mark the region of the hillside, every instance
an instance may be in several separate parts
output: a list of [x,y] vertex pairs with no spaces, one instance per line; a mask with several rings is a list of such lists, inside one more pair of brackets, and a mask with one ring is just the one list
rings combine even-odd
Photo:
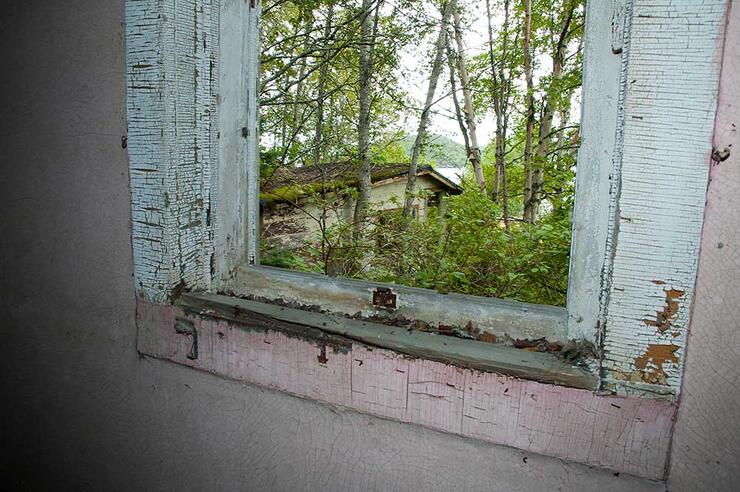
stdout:
[[[429,142],[424,152],[425,157],[439,167],[465,167],[466,163],[466,158],[464,145],[458,143],[443,135],[431,134],[429,137]],[[415,138],[415,135],[408,135],[401,143],[410,157]]]

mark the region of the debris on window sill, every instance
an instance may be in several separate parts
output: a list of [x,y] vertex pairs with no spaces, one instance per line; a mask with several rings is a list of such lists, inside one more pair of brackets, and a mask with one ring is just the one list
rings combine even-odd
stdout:
[[503,340],[491,334],[476,333],[475,323],[471,321],[464,327],[433,326],[417,320],[364,317],[358,313],[350,316],[324,312],[319,305],[301,306],[296,303],[281,300],[245,299],[222,295],[185,293],[179,301],[184,310],[200,315],[226,319],[242,325],[244,329],[266,329],[282,331],[292,336],[315,339],[317,330],[331,337],[388,349],[413,357],[435,360],[461,367],[509,375],[525,379],[585,389],[596,389],[597,377],[582,367],[559,356],[562,346],[542,340]]

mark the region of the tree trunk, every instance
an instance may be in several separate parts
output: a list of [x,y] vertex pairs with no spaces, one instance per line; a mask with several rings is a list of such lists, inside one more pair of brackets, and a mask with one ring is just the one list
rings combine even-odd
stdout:
[[317,92],[317,100],[316,123],[313,141],[313,152],[312,165],[317,166],[320,164],[324,125],[324,104],[326,96],[326,85],[329,69],[330,49],[329,38],[331,33],[334,7],[333,1],[328,6],[326,21],[324,32],[324,53],[322,65],[319,71],[319,78]]
[[[291,135],[297,135],[300,131],[301,127],[303,123],[299,123],[299,116],[300,110],[303,105],[301,101],[303,97],[307,67],[307,61],[308,57],[304,57],[301,61],[295,92],[295,98],[293,106],[293,111],[291,123]],[[305,35],[301,53],[305,53],[309,50],[311,39],[309,34],[313,28],[313,24],[314,18],[312,13],[306,13]],[[287,154],[287,148],[284,154],[284,159]]]
[[510,10],[509,5],[509,0],[505,0],[504,5],[505,15],[502,30],[503,40],[500,60],[497,67],[493,45],[493,31],[491,23],[491,11],[490,0],[486,0],[486,5],[488,20],[488,33],[489,55],[493,84],[493,95],[494,111],[496,119],[495,148],[495,180],[493,194],[493,201],[498,203],[500,194],[502,206],[503,218],[505,226],[508,230],[509,224],[508,199],[508,193],[506,181],[506,169],[504,160],[506,135],[506,117],[505,113],[508,107],[508,92],[506,88],[506,79],[504,68],[507,61],[508,35]]
[[511,81],[511,69],[509,72],[508,82],[505,76],[504,68],[507,62],[508,46],[508,36],[510,16],[510,0],[505,0],[504,4],[505,16],[503,26],[503,37],[501,60],[498,77],[500,85],[499,108],[500,108],[498,120],[497,131],[496,166],[499,171],[501,187],[501,194],[502,212],[504,224],[507,231],[509,230],[509,220],[508,197],[507,178],[504,158],[506,138],[506,133],[508,122],[508,114],[507,116],[509,93],[508,86]]
[[360,64],[359,69],[359,89],[358,94],[359,106],[358,129],[358,194],[354,216],[353,239],[355,244],[361,237],[369,203],[371,190],[371,164],[369,158],[369,133],[371,109],[371,84],[373,65],[374,38],[377,31],[380,5],[375,5],[375,14],[371,17],[373,0],[363,0],[362,5],[361,35],[359,53]]
[[570,27],[574,12],[575,6],[572,1],[566,7],[557,44],[552,56],[553,62],[550,85],[546,94],[539,132],[538,141],[535,157],[535,169],[533,174],[531,222],[535,223],[541,199],[541,194],[544,178],[544,164],[547,158],[551,136],[553,118],[555,111],[551,98],[553,92],[559,80],[562,70],[562,66],[564,61]]
[[525,0],[524,37],[524,71],[526,82],[526,130],[524,154],[524,193],[523,197],[524,205],[523,220],[530,223],[534,223],[534,217],[532,213],[532,183],[533,179],[532,168],[532,149],[535,119],[532,68],[531,43],[531,0]]
[[453,12],[454,20],[454,29],[455,37],[458,53],[458,69],[463,92],[464,102],[464,109],[470,142],[470,152],[468,157],[473,167],[475,174],[477,183],[480,191],[485,194],[486,188],[480,158],[480,151],[477,140],[476,129],[469,78],[464,55],[465,51],[463,43],[459,8],[455,8]]
[[447,40],[446,49],[448,64],[450,75],[450,81],[451,93],[455,110],[455,116],[461,131],[462,136],[464,140],[464,145],[466,156],[470,154],[470,143],[466,126],[465,125],[464,118],[457,93],[454,55],[450,46],[448,36]]
[[501,106],[499,84],[493,45],[493,30],[491,22],[492,16],[490,0],[486,0],[487,23],[488,31],[489,63],[490,62],[493,86],[493,98],[494,112],[497,124],[496,129],[496,161],[494,167],[494,180],[492,198],[493,203],[498,203],[500,190],[500,171],[498,159],[498,140],[500,139],[499,130],[502,126],[501,121]]
[[410,215],[413,205],[416,181],[416,177],[422,144],[426,134],[430,111],[434,101],[434,96],[442,68],[445,47],[447,34],[446,25],[449,21],[452,10],[455,9],[456,0],[450,0],[443,12],[441,24],[435,46],[435,53],[425,101],[420,118],[409,167],[403,212],[404,217]]

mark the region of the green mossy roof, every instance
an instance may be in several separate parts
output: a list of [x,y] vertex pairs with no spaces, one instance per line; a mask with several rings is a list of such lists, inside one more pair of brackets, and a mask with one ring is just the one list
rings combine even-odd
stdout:
[[[293,168],[278,168],[270,175],[262,178],[259,198],[265,202],[294,202],[301,197],[316,193],[333,191],[357,187],[358,183],[355,166],[350,162],[342,162],[333,164],[317,166],[308,166]],[[371,170],[371,179],[372,183],[408,174],[408,163],[386,164],[374,166]],[[431,166],[420,166],[416,174],[431,173],[451,193],[456,194],[461,191],[457,185],[438,175],[433,170]]]

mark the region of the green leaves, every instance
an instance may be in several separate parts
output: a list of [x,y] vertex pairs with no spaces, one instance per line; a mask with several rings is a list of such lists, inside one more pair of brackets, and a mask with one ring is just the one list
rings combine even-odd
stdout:
[[[290,187],[295,206],[310,209],[315,232],[298,246],[284,247],[266,241],[262,246],[263,264],[397,283],[439,290],[564,305],[567,287],[576,151],[579,141],[578,125],[574,118],[581,82],[584,0],[534,0],[532,7],[532,38],[534,137],[535,148],[543,126],[547,145],[532,159],[532,169],[542,173],[536,226],[521,222],[525,184],[524,147],[527,109],[523,42],[524,0],[492,0],[492,52],[472,49],[476,36],[466,38],[474,111],[479,119],[493,117],[494,92],[505,87],[506,105],[502,105],[500,158],[506,171],[509,230],[504,229],[502,207],[492,200],[495,178],[495,145],[483,148],[482,163],[488,189],[481,195],[471,174],[466,179],[465,193],[450,199],[444,221],[438,220],[435,207],[428,210],[426,221],[411,220],[389,210],[371,210],[361,238],[353,241],[351,217],[331,198],[302,182]],[[340,2],[333,0],[292,0],[264,4],[263,26],[261,135],[261,177],[266,180],[282,167],[321,165],[357,159],[360,1]],[[403,79],[417,71],[428,73],[431,57],[427,56],[430,40],[439,29],[438,1],[400,0],[382,5],[375,45],[371,111],[369,125],[370,155],[373,164],[408,162],[409,155],[403,144],[411,124],[403,119],[418,117],[418,101],[405,91]],[[462,152],[448,141],[428,139],[422,158],[446,163],[467,162]],[[467,11],[465,27],[470,28],[478,11],[470,0],[459,0]],[[409,67],[405,51],[414,46],[418,65]],[[401,194],[381,207],[400,208],[404,198]],[[509,28],[503,28],[503,7],[510,7]],[[349,184],[343,196],[358,195]],[[327,220],[331,216],[344,216],[344,221]],[[555,57],[561,62],[557,71],[552,67]]]

